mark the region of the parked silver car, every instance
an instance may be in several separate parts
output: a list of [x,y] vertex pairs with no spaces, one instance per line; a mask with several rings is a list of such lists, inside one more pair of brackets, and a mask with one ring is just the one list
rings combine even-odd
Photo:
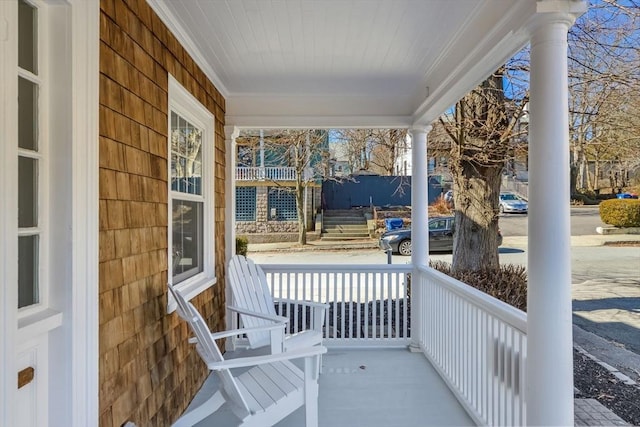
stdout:
[[528,203],[516,194],[508,192],[501,192],[499,198],[499,207],[500,213],[528,213]]

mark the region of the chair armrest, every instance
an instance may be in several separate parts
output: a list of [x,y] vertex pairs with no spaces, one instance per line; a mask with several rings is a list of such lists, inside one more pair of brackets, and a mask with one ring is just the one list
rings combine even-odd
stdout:
[[[284,335],[284,329],[286,325],[283,323],[277,323],[277,324],[262,326],[229,330],[219,332],[211,333],[210,336],[215,340],[232,336],[245,334],[249,332],[274,331],[281,330]],[[197,338],[193,337],[189,339],[189,343],[198,343]]]
[[322,332],[325,320],[325,313],[329,306],[329,304],[303,300],[281,299],[275,299],[274,301],[275,303],[296,304],[304,306],[310,307],[312,311],[311,322],[311,329],[316,330],[314,331]]
[[237,313],[259,318],[275,322],[288,324],[289,320],[287,317],[279,316],[275,316],[257,312],[241,308],[233,306],[228,306],[228,309]]
[[313,346],[308,348],[292,350],[282,353],[259,356],[242,357],[224,360],[220,362],[208,363],[208,368],[211,370],[221,370],[253,366],[288,360],[318,356],[327,352],[326,346]]

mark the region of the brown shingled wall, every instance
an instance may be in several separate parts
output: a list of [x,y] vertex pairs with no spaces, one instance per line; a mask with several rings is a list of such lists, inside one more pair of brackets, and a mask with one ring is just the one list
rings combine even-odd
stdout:
[[[130,420],[141,426],[168,426],[185,408],[206,377],[207,369],[187,343],[188,333],[186,325],[174,314],[166,315],[168,196],[167,186],[168,172],[168,73],[172,75],[215,115],[215,163],[207,166],[215,170],[215,226],[216,246],[224,249],[224,173],[225,165],[224,122],[225,100],[144,0],[101,0],[100,33],[100,242],[100,285],[99,340],[100,426],[117,427]],[[219,283],[193,300],[214,330],[224,330],[224,250],[216,252],[216,275]]]

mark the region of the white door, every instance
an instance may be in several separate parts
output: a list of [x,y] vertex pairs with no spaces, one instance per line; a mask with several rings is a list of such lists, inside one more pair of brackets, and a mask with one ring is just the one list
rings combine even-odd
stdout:
[[[74,360],[88,353],[78,345],[77,326],[88,324],[76,305],[87,302],[76,300],[78,272],[87,271],[86,267],[78,267],[75,229],[77,214],[85,217],[92,212],[76,210],[77,186],[74,182],[75,174],[88,168],[82,162],[77,169],[75,112],[78,107],[74,98],[74,35],[77,8],[81,1],[3,0],[0,4],[0,174],[0,267],[0,425],[34,427],[77,425],[74,406],[94,407],[85,401],[73,402],[79,395],[77,381],[87,384],[87,372],[77,374]],[[83,285],[97,291],[97,281]],[[94,26],[98,25],[99,15],[94,11]],[[84,144],[97,144],[97,131],[94,142],[85,140]],[[86,298],[87,291],[82,291],[79,297]],[[89,270],[97,271],[97,258],[94,266]],[[91,386],[97,397],[95,381]],[[97,246],[97,223],[94,239]]]

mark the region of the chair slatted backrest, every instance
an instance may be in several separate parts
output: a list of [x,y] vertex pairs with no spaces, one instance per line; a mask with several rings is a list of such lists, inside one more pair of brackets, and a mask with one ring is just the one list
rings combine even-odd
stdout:
[[[187,321],[197,340],[196,349],[203,361],[208,365],[214,363],[223,361],[224,359],[214,339],[211,337],[210,330],[203,317],[193,304],[185,300],[182,296],[179,291],[169,285],[170,290],[176,300],[178,307],[177,311],[179,316]],[[248,405],[241,392],[235,379],[229,370],[216,370],[215,372],[221,382],[223,395],[235,413],[242,419],[247,416],[250,412]]]
[[175,301],[177,305],[176,311],[179,316],[184,320],[188,322],[190,321],[190,317],[189,308],[186,301],[171,284],[168,284],[168,288]]
[[[229,281],[231,286],[233,297],[233,305],[241,308],[260,313],[275,316],[277,315],[272,295],[268,285],[264,271],[251,260],[241,255],[236,255],[231,258],[229,265]],[[270,337],[268,332],[255,332],[246,334],[252,349],[270,344]],[[273,324],[270,321],[252,316],[241,314],[240,319],[244,327],[255,327]]]

